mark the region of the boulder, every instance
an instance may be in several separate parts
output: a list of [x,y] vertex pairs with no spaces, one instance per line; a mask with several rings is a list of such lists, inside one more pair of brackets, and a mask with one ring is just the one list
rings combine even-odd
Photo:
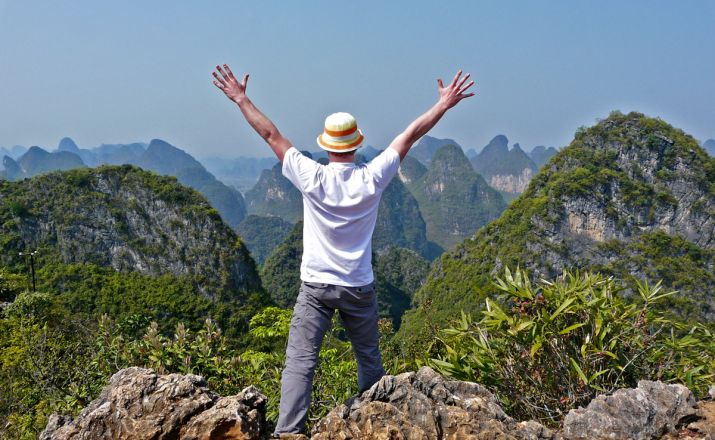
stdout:
[[115,373],[98,398],[91,402],[75,419],[55,414],[50,417],[46,428],[40,435],[41,440],[132,438],[136,440],[149,439],[183,439],[187,440],[250,439],[260,438],[266,430],[264,420],[266,397],[251,386],[234,396],[221,397],[209,390],[203,377],[195,375],[182,375],[178,374],[158,375],[153,370],[136,367],[130,367]]
[[317,423],[312,432],[312,440],[338,440],[374,438],[383,439],[466,439],[544,439],[553,438],[553,433],[536,422],[518,423],[504,413],[497,400],[486,388],[476,383],[446,380],[430,368],[424,367],[417,372],[404,373],[397,376],[387,375],[361,395],[337,407]]
[[587,407],[572,410],[566,415],[563,426],[563,438],[568,439],[626,439],[641,440],[659,438],[674,431],[686,422],[696,418],[696,403],[691,391],[684,386],[643,380],[638,383],[638,387],[634,389],[621,389],[608,396],[601,395],[592,400]]

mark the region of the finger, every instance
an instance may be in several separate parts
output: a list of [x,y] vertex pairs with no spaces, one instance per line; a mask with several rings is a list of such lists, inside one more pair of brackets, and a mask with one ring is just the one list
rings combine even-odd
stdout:
[[216,68],[224,79],[227,81],[229,80],[229,78],[225,72],[222,69],[218,64],[216,67]]
[[225,80],[219,76],[216,72],[212,72],[212,74],[216,80],[218,80],[222,85],[226,86],[227,84]]
[[214,80],[215,81],[212,81],[214,85],[223,91],[224,90],[224,86],[220,83],[219,82]]
[[249,77],[249,74],[245,74],[243,78],[243,80],[242,84],[244,88],[246,88]]
[[441,79],[437,79],[438,84],[439,88],[444,88],[444,87],[443,83]]
[[468,85],[461,89],[459,93],[462,94],[473,85],[474,85],[474,81],[471,81]]
[[451,81],[450,87],[453,87],[455,85],[462,73],[462,70],[459,70],[455,76],[452,82]]
[[467,94],[464,94],[459,96],[460,100],[463,99],[471,97],[475,95],[475,93],[471,93]]
[[461,79],[456,87],[458,89],[460,89],[462,86],[470,76],[471,74],[468,73]]
[[236,79],[235,78],[232,72],[227,64],[223,64],[223,66],[227,73],[229,77],[229,78],[234,79]]

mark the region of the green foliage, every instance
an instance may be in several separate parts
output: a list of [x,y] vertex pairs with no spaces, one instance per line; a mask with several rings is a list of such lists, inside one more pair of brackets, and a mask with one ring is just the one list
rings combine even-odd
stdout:
[[120,321],[133,320],[145,324],[153,320],[159,322],[159,330],[164,334],[169,334],[179,322],[187,322],[192,330],[198,330],[204,318],[211,318],[228,330],[228,337],[238,341],[244,342],[250,316],[269,303],[260,291],[241,299],[227,297],[213,299],[198,292],[193,279],[188,276],[177,277],[173,275],[151,276],[132,272],[128,273],[118,272],[110,268],[89,264],[55,264],[43,265],[37,272],[38,290],[52,292],[52,305],[62,310],[69,316],[93,320],[105,313]]
[[[285,350],[292,311],[273,307],[265,308],[251,318],[249,334],[250,346],[239,348],[212,319],[207,318],[195,329],[183,322],[177,322],[172,332],[164,333],[156,320],[146,325],[141,317],[131,316],[116,320],[105,314],[95,321],[66,316],[61,309],[53,307],[52,296],[44,293],[22,293],[0,318],[0,386],[14,393],[0,393],[0,438],[36,438],[45,425],[50,414],[57,412],[74,416],[100,393],[112,374],[125,367],[136,366],[153,369],[160,374],[177,373],[202,375],[211,390],[222,395],[236,394],[248,385],[254,385],[269,396],[267,415],[270,422],[276,422],[280,393],[280,376],[285,360]],[[333,326],[324,339],[314,380],[309,424],[313,423],[333,408],[357,392],[356,365],[350,344],[342,339],[344,332],[336,316]],[[385,342],[392,336],[389,321],[382,320],[380,324],[383,351],[391,358],[394,348]],[[393,362],[387,365],[392,369],[397,364]]]
[[[28,273],[28,264],[17,252],[38,249],[36,261],[38,283],[45,291],[59,293],[58,299],[68,311],[94,314],[93,319],[102,314],[138,314],[162,323],[170,332],[178,320],[203,319],[209,315],[231,331],[231,337],[246,331],[249,317],[268,304],[252,259],[234,232],[221,221],[217,211],[196,191],[178,184],[175,178],[158,176],[131,166],[105,166],[94,169],[85,168],[53,173],[17,182],[0,182],[0,263],[14,273]],[[24,206],[27,214],[19,218],[16,206]]]
[[13,273],[4,268],[0,268],[0,302],[8,302],[13,300],[23,289],[29,285],[27,277],[16,274]]
[[92,358],[92,331],[86,322],[64,315],[52,306],[51,294],[23,292],[19,294],[13,303],[0,314],[0,387],[11,392],[0,392],[0,438],[35,439],[46,425],[49,414],[56,412],[66,412],[75,414],[88,404],[99,392],[104,378],[98,371],[87,367],[86,362]]
[[640,379],[662,380],[683,383],[702,397],[715,376],[715,345],[712,332],[700,325],[689,326],[668,318],[653,306],[676,293],[663,291],[661,283],[651,286],[645,281],[637,282],[639,298],[637,302],[625,302],[619,294],[624,287],[612,279],[593,273],[566,272],[554,281],[541,280],[533,285],[526,272],[518,269],[513,275],[507,267],[503,278],[496,278],[495,286],[500,295],[498,300],[488,299],[480,321],[474,323],[470,315],[463,313],[455,326],[442,330],[436,357],[428,362],[441,372],[457,379],[474,381],[488,385],[495,390],[511,414],[522,419],[535,418],[553,423],[558,422],[569,409],[586,404],[598,393],[609,393],[618,388],[635,387]]
[[426,278],[430,264],[413,250],[396,247],[389,247],[377,254],[373,254],[373,271],[375,275],[380,316],[391,320],[394,328],[399,328],[403,313],[409,309],[413,297]]
[[275,248],[283,241],[293,228],[292,224],[276,216],[268,216],[248,215],[237,227],[237,232],[245,242],[251,254],[258,264],[262,264]]
[[292,229],[283,242],[278,246],[274,250],[265,261],[261,269],[260,273],[264,288],[273,301],[280,307],[292,307],[297,296],[300,283],[300,267],[303,249],[302,231],[304,223],[300,220]]
[[404,184],[396,176],[383,191],[378,209],[377,221],[372,238],[372,247],[374,251],[381,252],[390,247],[400,247],[414,250],[427,259],[433,259],[442,252],[441,248],[435,244],[428,241],[426,225],[416,199]]

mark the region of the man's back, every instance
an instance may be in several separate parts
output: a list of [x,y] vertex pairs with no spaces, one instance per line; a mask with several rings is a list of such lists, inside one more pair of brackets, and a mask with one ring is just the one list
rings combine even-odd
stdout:
[[303,193],[304,213],[304,227],[303,231],[304,251],[301,266],[301,279],[305,281],[347,286],[364,286],[374,281],[371,264],[371,238],[376,222],[380,196],[399,168],[400,158],[396,151],[388,148],[367,164],[357,165],[353,163],[331,162],[327,165],[322,165],[303,155],[293,147],[285,153],[281,172]]

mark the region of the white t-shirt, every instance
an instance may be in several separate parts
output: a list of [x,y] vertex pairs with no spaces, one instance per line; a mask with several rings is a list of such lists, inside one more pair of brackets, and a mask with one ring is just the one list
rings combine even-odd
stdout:
[[300,153],[296,148],[292,147],[285,153],[282,165],[282,174],[292,182],[302,193],[304,210],[303,241],[303,253],[301,265],[301,279],[305,281],[355,287],[370,284],[374,279],[371,262],[371,240],[376,221],[381,194],[399,169],[400,156],[393,148],[387,148],[368,163],[362,164],[332,162],[327,165],[322,165]]

